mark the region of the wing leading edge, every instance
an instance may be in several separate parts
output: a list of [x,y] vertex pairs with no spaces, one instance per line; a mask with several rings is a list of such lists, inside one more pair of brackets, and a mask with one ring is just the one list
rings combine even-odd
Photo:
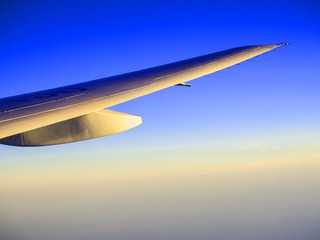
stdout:
[[38,92],[0,99],[0,139],[36,129],[103,110],[103,109],[162,89],[192,80],[199,77],[215,72],[251,58],[278,47],[287,44],[283,43],[282,44],[266,45],[259,45],[235,48],[190,59],[134,72],[72,85]]

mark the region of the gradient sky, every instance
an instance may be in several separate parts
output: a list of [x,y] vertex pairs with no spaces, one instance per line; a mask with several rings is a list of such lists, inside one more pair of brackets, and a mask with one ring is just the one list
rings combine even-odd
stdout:
[[144,124],[131,130],[112,136],[78,143],[40,148],[20,148],[0,146],[0,238],[6,240],[88,240],[117,239],[121,240],[168,239],[247,239],[302,239],[318,240],[320,235],[320,110],[320,70],[319,66],[320,44],[320,4],[316,1],[210,1],[202,0],[166,1],[14,1],[0,1],[0,73],[1,79],[0,98],[81,82],[147,68],[239,46],[288,42],[289,44],[235,66],[193,81],[191,88],[173,87],[112,107],[113,110],[141,116]]

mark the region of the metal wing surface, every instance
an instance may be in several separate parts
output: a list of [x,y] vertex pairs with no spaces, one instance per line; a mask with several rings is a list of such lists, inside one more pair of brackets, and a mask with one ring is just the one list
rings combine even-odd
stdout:
[[285,44],[275,44],[273,45],[260,45],[240,47],[164,65],[130,73],[120,75],[57,88],[38,92],[0,99],[0,139],[37,129],[54,124],[97,112],[109,107],[165,88],[189,81],[220,70],[241,62]]

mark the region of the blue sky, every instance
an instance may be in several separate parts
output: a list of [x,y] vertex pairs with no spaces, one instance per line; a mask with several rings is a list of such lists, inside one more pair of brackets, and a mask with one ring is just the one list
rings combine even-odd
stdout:
[[[180,88],[171,88],[113,107],[113,109],[144,117],[144,125],[123,134],[127,136],[132,135],[139,144],[150,144],[162,144],[185,141],[208,142],[222,139],[239,138],[278,137],[319,132],[318,125],[320,114],[317,110],[319,103],[319,70],[317,66],[319,51],[319,4],[314,1],[270,1],[266,2],[248,1],[241,2],[205,1],[13,1],[2,4],[2,24],[0,42],[1,49],[0,68],[2,80],[0,95],[3,97],[61,86],[137,70],[243,45],[289,42],[289,46],[283,47],[231,68],[194,81],[192,89]],[[116,138],[112,137],[95,140],[83,144],[107,145]],[[70,148],[79,148],[80,144],[71,145]]]
[[[0,6],[0,72],[1,80],[0,97],[4,97],[76,83],[119,74],[168,63],[239,46],[288,42],[289,44],[238,65],[190,82],[191,88],[173,87],[112,107],[113,110],[141,116],[144,122],[141,126],[119,134],[89,141],[59,146],[26,149],[0,146],[0,189],[6,197],[0,204],[0,209],[6,209],[3,226],[9,226],[8,234],[16,239],[21,235],[25,239],[59,239],[58,232],[66,239],[103,239],[107,236],[116,239],[151,239],[176,237],[187,240],[197,229],[201,232],[199,240],[217,237],[221,239],[256,239],[259,234],[276,239],[286,236],[292,239],[316,239],[319,219],[318,202],[320,140],[319,82],[320,4],[316,1],[174,1],[2,1]],[[108,217],[100,208],[109,200],[114,207]],[[70,216],[58,215],[53,211],[45,210],[48,205],[59,212],[69,210]],[[283,232],[277,232],[271,222],[278,223]],[[81,226],[84,232],[75,233],[76,226]],[[249,212],[247,202],[256,207]],[[261,188],[266,189],[267,197],[261,193]],[[296,226],[295,230],[290,234],[290,226]],[[188,187],[187,182],[193,182],[192,188]],[[253,223],[256,233],[250,231]],[[159,191],[152,190],[153,183]],[[43,229],[36,228],[41,222]],[[90,208],[95,201],[97,207]],[[203,197],[193,198],[196,194]],[[117,229],[124,229],[121,234]]]

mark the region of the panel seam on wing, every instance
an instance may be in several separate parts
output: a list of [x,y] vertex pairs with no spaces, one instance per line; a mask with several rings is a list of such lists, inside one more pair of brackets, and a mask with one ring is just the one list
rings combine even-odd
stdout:
[[63,98],[50,101],[41,103],[28,106],[14,109],[9,110],[1,112],[0,113],[1,114],[3,114],[16,111],[30,108],[43,105],[56,102],[69,99],[72,98],[81,96],[85,94],[86,93],[81,93],[83,94],[80,94],[68,97]]
[[[109,98],[119,95],[138,90],[158,84],[154,83],[146,86],[145,86],[133,89],[118,93],[107,96],[102,97],[95,99],[90,100],[75,104],[51,109],[40,112],[35,113],[27,115],[17,117],[13,118],[7,119],[0,121],[0,123],[8,122],[9,121],[23,118],[31,116],[39,115],[40,114],[49,112],[53,111],[67,108],[83,104],[90,102],[92,102]],[[95,111],[94,109],[93,111]]]

